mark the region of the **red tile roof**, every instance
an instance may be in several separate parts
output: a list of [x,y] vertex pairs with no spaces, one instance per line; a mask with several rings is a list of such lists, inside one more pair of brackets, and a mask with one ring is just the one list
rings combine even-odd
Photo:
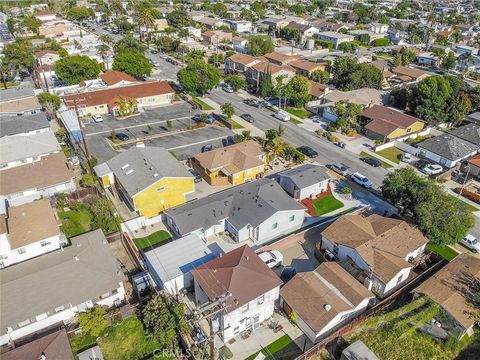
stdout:
[[112,100],[122,96],[124,97],[137,99],[147,97],[166,94],[172,94],[175,92],[167,81],[152,81],[143,83],[119,87],[75,94],[65,95],[64,100],[69,108],[74,108],[74,100],[76,99],[79,105],[86,106],[93,106],[107,104],[111,102]]
[[367,129],[381,135],[387,136],[395,130],[399,128],[402,129],[406,129],[420,119],[390,108],[383,106],[375,105],[364,110],[363,116],[372,120],[364,127]]
[[116,84],[122,81],[134,82],[138,82],[135,78],[130,75],[123,72],[112,70],[104,73],[99,77],[109,86],[115,85]]

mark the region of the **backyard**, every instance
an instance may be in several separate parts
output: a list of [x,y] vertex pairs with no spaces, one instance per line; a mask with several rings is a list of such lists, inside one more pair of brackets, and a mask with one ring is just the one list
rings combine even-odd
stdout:
[[[261,352],[265,355],[267,360],[282,360],[293,359],[302,353],[300,349],[295,343],[287,334],[283,336],[267,346],[263,348]],[[259,352],[253,354],[244,360],[253,360],[257,356]]]
[[380,161],[382,167],[386,169],[392,168],[392,165],[389,164],[384,161],[379,157],[372,155],[363,151],[361,151],[360,156],[363,157],[367,158],[372,158],[376,159]]
[[419,332],[416,328],[430,322],[434,318],[444,323],[449,321],[448,317],[439,305],[432,302],[425,297],[421,297],[396,310],[380,315],[370,317],[360,327],[344,336],[347,341],[351,343],[357,340],[362,340],[380,359],[399,360],[411,358],[415,354],[416,359],[454,359],[473,339],[466,336],[459,340],[451,336],[446,342],[438,341],[432,337]]
[[61,230],[68,238],[82,234],[91,230],[92,214],[86,206],[82,204],[78,204],[67,211],[59,210],[58,215],[62,223]]
[[448,246],[443,246],[435,244],[428,243],[426,248],[431,251],[438,254],[439,255],[448,261],[449,261],[453,260],[457,255],[458,257],[458,252]]
[[405,152],[396,147],[392,147],[377,151],[377,154],[393,162],[398,164],[400,163],[400,159],[401,157]]
[[313,201],[313,207],[315,212],[317,216],[320,216],[343,207],[344,205],[342,202],[337,199],[332,195],[327,195]]
[[146,237],[140,238],[136,238],[133,240],[138,250],[144,250],[144,249],[152,247],[162,242],[167,241],[172,238],[171,237],[170,233],[164,230],[160,230],[154,233],[153,233]]

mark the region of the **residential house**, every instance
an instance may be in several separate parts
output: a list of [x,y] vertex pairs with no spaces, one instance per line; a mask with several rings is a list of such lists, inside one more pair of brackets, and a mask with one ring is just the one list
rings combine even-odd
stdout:
[[322,193],[328,191],[329,183],[331,178],[321,166],[313,164],[305,164],[294,168],[282,171],[278,175],[277,180],[282,188],[296,200],[302,200],[308,198],[315,198]]
[[123,276],[120,266],[103,234],[102,230],[98,229],[78,236],[71,239],[71,245],[62,249],[10,267],[0,270],[0,346],[34,333],[39,333],[45,329],[72,321],[78,313],[87,311],[95,306],[104,306],[109,307],[121,304],[125,298],[125,292],[123,284]]
[[40,87],[45,86],[54,86],[54,81],[56,77],[56,74],[54,70],[54,65],[47,64],[43,64],[34,68],[33,78],[36,85],[36,86]]
[[75,102],[77,103],[78,111],[80,116],[84,116],[97,114],[102,115],[110,113],[115,116],[122,115],[120,109],[123,101],[131,104],[130,112],[140,112],[148,108],[168,104],[173,101],[175,92],[167,81],[162,81],[152,81],[129,85],[91,91],[74,94],[69,94],[64,96],[64,102],[69,109],[75,108]]
[[270,74],[275,85],[275,80],[279,77],[283,79],[283,84],[286,84],[295,76],[296,72],[294,68],[289,65],[279,65],[265,61],[261,61],[246,69],[246,77],[247,81],[250,85],[255,87],[256,89],[260,89],[266,74]]
[[253,31],[253,26],[251,21],[245,20],[228,20],[227,23],[232,30],[238,33],[249,33]]
[[447,168],[452,168],[458,164],[471,157],[477,153],[479,149],[478,145],[473,144],[467,141],[450,134],[443,134],[438,136],[430,138],[419,143],[417,146],[420,155]]
[[14,116],[2,115],[0,123],[0,137],[19,136],[23,136],[28,137],[40,133],[51,132],[51,128],[46,116],[44,112],[40,112],[32,115]]
[[153,29],[156,31],[162,31],[166,30],[169,26],[167,20],[168,19],[162,18],[158,19],[154,19]]
[[295,61],[301,59],[301,56],[297,55],[286,55],[282,53],[276,52],[275,51],[270,53],[265,54],[262,58],[267,60],[269,63],[279,65],[279,66],[286,65],[290,64],[290,63]]
[[365,311],[371,299],[376,297],[336,262],[324,262],[313,271],[297,273],[280,291],[280,302],[284,311],[289,316],[294,313],[296,317],[295,322],[311,342],[315,343],[324,338],[340,327]]
[[365,360],[380,360],[361,340],[357,340],[351,344],[343,350],[341,355],[340,360],[356,360],[360,359]]
[[403,285],[411,275],[411,271],[417,258],[423,253],[428,240],[417,228],[401,220],[380,216],[375,214],[367,217],[360,215],[346,215],[338,219],[321,232],[321,249],[330,251],[341,265],[353,275],[371,291],[381,298],[386,296]]
[[439,65],[440,63],[440,58],[432,53],[430,52],[422,52],[422,53],[416,55],[416,60],[419,65],[426,66],[432,66],[434,67]]
[[480,154],[478,154],[467,160],[467,163],[469,167],[470,173],[471,175],[480,179]]
[[392,67],[391,72],[396,75],[394,79],[403,82],[407,83],[420,81],[424,79],[429,76],[431,76],[429,74],[421,70],[411,68],[404,66],[397,66],[393,68]]
[[63,152],[58,152],[43,157],[39,160],[31,163],[6,169],[0,171],[0,194],[6,198],[10,206],[20,205],[29,202],[45,197],[49,197],[59,193],[72,193],[76,188],[74,180],[75,174],[68,166],[67,161]]
[[44,64],[47,65],[54,65],[59,59],[60,61],[60,56],[58,52],[53,50],[42,50],[35,53],[35,56],[37,64],[38,65],[40,66]]
[[235,51],[242,53],[246,53],[248,51],[247,48],[248,40],[245,38],[238,36],[232,38],[232,45]]
[[136,84],[140,83],[139,81],[130,75],[123,72],[118,71],[114,70],[109,70],[100,75],[100,79],[104,82],[106,86],[111,87],[123,86],[128,85]]
[[367,124],[363,126],[363,130],[366,136],[376,140],[380,140],[383,142],[387,142],[409,135],[411,135],[424,129],[425,124],[419,119],[395,109],[378,105],[373,105],[373,106],[364,110],[363,115],[367,122]]
[[370,42],[373,42],[374,40],[384,38],[386,34],[380,33],[376,33],[372,31],[366,30],[356,29],[358,30],[349,30],[348,33],[353,35],[357,38],[361,36],[362,35],[368,35]]
[[214,186],[231,184],[236,185],[262,177],[265,171],[266,155],[261,145],[253,140],[249,140],[243,142],[210,151],[197,154],[191,158],[191,165],[209,184]]
[[98,345],[94,345],[89,348],[77,353],[76,356],[79,360],[104,360],[104,358],[101,349]]
[[478,48],[470,46],[462,45],[456,45],[455,48],[456,54],[460,56],[461,55],[465,54],[470,55],[479,55],[479,52]]
[[110,188],[114,194],[118,193],[130,209],[148,218],[158,215],[167,209],[184,203],[187,195],[194,192],[194,182],[193,175],[166,150],[159,147],[137,147],[133,146],[104,163],[97,165],[94,170],[104,188]]
[[266,178],[240,185],[185,204],[169,210],[165,212],[167,224],[174,234],[178,236],[185,236],[194,232],[204,239],[226,232],[237,242],[249,240],[259,243],[263,243],[300,228],[304,222],[305,208],[287,195],[276,181]]
[[219,27],[224,25],[229,26],[222,20],[217,18],[202,16],[193,16],[192,18],[194,22],[198,24],[202,27],[208,30],[213,30]]
[[324,31],[326,32],[321,32],[315,35],[315,37],[323,41],[331,42],[333,45],[334,49],[338,49],[338,47],[341,43],[348,42],[355,40],[355,36],[350,34],[346,34],[330,31]]
[[6,214],[0,214],[0,268],[6,267],[47,253],[60,248],[61,244],[65,245],[68,241],[60,231],[57,219],[48,199],[40,199],[40,200],[21,205],[8,207]]
[[367,30],[371,31],[374,33],[379,34],[383,34],[387,33],[389,29],[389,26],[390,25],[381,23],[375,22],[371,23],[366,25]]
[[279,296],[279,287],[283,282],[259,257],[247,244],[199,266],[191,271],[194,279],[195,289],[195,299],[198,306],[207,305],[220,299],[224,299],[224,312],[217,312],[216,319],[219,323],[219,329],[217,333],[225,343],[247,330],[254,330],[260,327],[263,322],[269,319],[273,315],[275,303]]
[[463,125],[459,127],[456,129],[449,131],[450,134],[458,138],[466,141],[477,146],[477,148],[480,148],[480,125],[472,123],[468,123],[470,124]]
[[74,360],[74,356],[72,352],[66,329],[62,329],[37,338],[33,338],[34,340],[14,348],[7,352],[2,354],[2,360],[35,360],[42,359],[42,357],[47,360],[51,359],[62,360]]
[[313,22],[313,25],[318,28],[321,32],[334,32],[336,33],[343,29],[347,30],[349,29],[349,25],[339,22],[331,22],[327,20],[323,19],[322,20],[315,22]]
[[42,107],[39,102],[34,92],[33,84],[25,83],[16,88],[0,90],[0,112],[1,116],[14,115],[35,114],[41,111]]
[[232,41],[232,37],[233,37],[232,33],[216,30],[214,31],[207,31],[202,33],[202,39],[204,43],[217,46],[223,43],[231,43]]
[[459,255],[420,285],[415,292],[425,295],[438,304],[455,320],[462,330],[460,338],[466,334],[471,337],[474,332],[474,327],[478,320],[471,314],[479,309],[470,303],[465,294],[469,289],[469,283],[472,278],[480,279],[480,259],[466,253]]
[[43,22],[56,20],[57,17],[56,14],[51,12],[47,10],[41,10],[39,11],[34,13],[33,16],[39,20]]
[[191,271],[198,266],[219,256],[223,253],[222,249],[215,243],[208,244],[196,234],[191,234],[177,240],[144,252],[144,256],[145,264],[158,290],[162,289],[173,295],[177,295],[186,288],[193,288],[194,284]]
[[299,60],[295,60],[289,63],[289,65],[295,69],[297,74],[303,76],[310,77],[315,71],[320,70],[325,71],[329,64],[325,63],[321,62],[322,63],[316,63],[308,60],[300,59]]
[[316,34],[319,33],[319,29],[312,25],[294,22],[290,22],[286,27],[287,28],[294,29],[298,31],[300,35],[300,39],[298,39],[300,43],[304,43],[308,38],[312,37]]
[[195,39],[199,39],[203,36],[201,36],[202,32],[200,28],[194,27],[188,26],[190,27],[184,27],[183,30],[185,30],[188,32],[189,36]]
[[276,17],[272,16],[265,19],[262,22],[267,28],[272,30],[279,31],[283,28],[287,26],[291,21],[286,17],[282,16]]
[[262,61],[261,58],[255,57],[247,54],[237,53],[225,59],[225,73],[246,73],[247,69],[256,64]]
[[473,113],[472,113],[466,116],[465,120],[470,123],[474,123],[475,124],[480,125],[480,111],[478,111]]
[[324,95],[330,91],[328,85],[323,84],[313,81],[310,80],[310,90],[311,102],[315,102],[320,100]]

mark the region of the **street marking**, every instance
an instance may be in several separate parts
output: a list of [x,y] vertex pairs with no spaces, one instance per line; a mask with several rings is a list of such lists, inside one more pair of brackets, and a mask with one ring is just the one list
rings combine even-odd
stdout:
[[169,148],[166,150],[174,150],[178,149],[192,146],[199,145],[203,143],[214,141],[222,139],[223,139],[228,135],[224,135],[224,136],[217,137],[215,138],[209,139],[202,141],[194,143],[186,144],[188,145],[183,145],[175,147]]

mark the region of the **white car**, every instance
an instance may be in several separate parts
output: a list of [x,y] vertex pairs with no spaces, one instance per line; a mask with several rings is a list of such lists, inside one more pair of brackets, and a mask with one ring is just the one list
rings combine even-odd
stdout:
[[103,117],[101,115],[97,114],[92,116],[93,121],[97,123],[102,122],[103,122]]
[[424,173],[427,175],[435,175],[440,173],[443,172],[443,167],[440,165],[434,164],[430,164],[423,168],[422,171]]
[[272,251],[266,251],[259,254],[260,259],[270,268],[273,268],[282,264],[283,260],[283,256],[279,251],[275,250],[270,250]]
[[401,161],[407,163],[411,163],[412,159],[412,155],[409,153],[405,153],[401,155]]
[[464,239],[460,241],[461,244],[468,248],[473,252],[476,253],[480,253],[480,244],[476,238],[472,235],[471,234],[467,234]]
[[234,91],[234,90],[230,85],[226,84],[221,88],[226,92],[229,93],[233,93]]
[[290,120],[290,115],[287,113],[283,111],[280,110],[274,113],[274,117],[283,122],[286,122]]
[[361,174],[357,172],[356,172],[351,175],[351,180],[365,188],[368,189],[372,188],[373,184],[372,183],[368,178]]

